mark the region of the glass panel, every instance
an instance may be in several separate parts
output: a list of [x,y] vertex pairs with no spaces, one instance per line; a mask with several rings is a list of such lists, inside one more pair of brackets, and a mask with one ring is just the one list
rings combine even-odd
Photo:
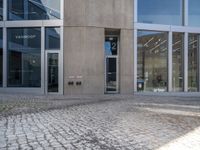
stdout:
[[199,7],[200,5],[200,1],[198,0],[190,0],[188,1],[189,5],[189,16],[188,21],[189,19],[189,25],[196,26],[200,26],[200,18],[199,20],[200,16],[200,11]]
[[138,22],[144,23],[161,24],[180,25],[182,25],[182,17],[183,19],[182,10],[183,3],[182,5],[182,0],[138,0]]
[[45,31],[45,49],[48,50],[53,50],[51,49],[55,50],[59,50],[60,48],[60,28],[56,28],[52,27],[50,28],[46,28]]
[[48,53],[48,92],[58,92],[58,78],[59,80],[58,73],[58,54],[56,53]]
[[8,64],[8,76],[7,78],[9,87],[40,87],[41,85],[41,29],[39,28],[11,28],[7,30],[8,35],[7,42],[8,50],[7,54]]
[[199,91],[198,90],[198,58],[200,42],[200,35],[196,34],[189,34],[189,41],[188,58],[188,91],[193,92]]
[[2,88],[3,82],[3,37],[2,39],[3,35],[2,29],[0,29],[0,85]]
[[106,58],[106,91],[109,92],[116,92],[117,90],[117,75],[116,77],[117,73],[116,75],[117,71],[117,59],[115,58]]
[[118,48],[118,38],[116,37],[106,37],[105,40],[105,55],[108,55],[106,56],[111,55],[117,55],[118,51],[117,52]]
[[3,0],[0,0],[0,21],[4,20],[3,19]]
[[173,33],[173,91],[183,91],[183,60],[184,44],[184,34],[182,33]]
[[167,91],[167,82],[168,78],[167,73],[168,69],[167,65],[168,55],[168,36],[167,32],[163,32],[145,31],[138,31],[138,46],[137,44],[138,50],[138,57],[137,72],[138,70],[137,79],[137,90],[140,91],[148,91],[159,92],[163,92]]
[[8,20],[41,20],[56,19],[60,19],[60,0],[8,0]]

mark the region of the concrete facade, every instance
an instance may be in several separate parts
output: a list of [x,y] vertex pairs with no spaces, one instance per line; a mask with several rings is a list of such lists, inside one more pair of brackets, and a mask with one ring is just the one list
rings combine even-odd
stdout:
[[[115,30],[119,31],[119,68],[119,93],[124,94],[129,94],[133,93],[133,78],[134,80],[133,64],[133,0],[100,0],[102,1],[94,0],[65,0],[64,13],[64,82],[64,94],[104,94],[105,84],[105,55],[104,53],[105,31],[110,30]],[[71,81],[81,81],[83,85],[79,86],[72,86],[67,83]]]

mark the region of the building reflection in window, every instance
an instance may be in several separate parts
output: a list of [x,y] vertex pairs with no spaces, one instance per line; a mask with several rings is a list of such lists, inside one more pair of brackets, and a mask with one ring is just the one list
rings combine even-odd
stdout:
[[60,50],[60,28],[58,27],[47,27],[49,28],[45,28],[45,49],[48,50]]
[[60,0],[8,0],[8,20],[41,20],[56,19],[60,19]]
[[39,28],[9,28],[7,34],[8,32],[8,45],[7,43],[8,50],[7,54],[8,64],[8,78],[7,76],[8,87],[40,87],[41,85],[41,29]]

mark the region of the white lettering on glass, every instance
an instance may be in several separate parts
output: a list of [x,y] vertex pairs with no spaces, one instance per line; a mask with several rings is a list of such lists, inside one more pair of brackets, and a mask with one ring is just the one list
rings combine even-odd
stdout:
[[36,35],[16,35],[15,38],[18,39],[32,39],[36,38]]

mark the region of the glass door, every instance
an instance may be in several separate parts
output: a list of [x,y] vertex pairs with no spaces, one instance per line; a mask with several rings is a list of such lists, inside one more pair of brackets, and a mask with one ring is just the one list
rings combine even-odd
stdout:
[[46,57],[46,93],[59,93],[59,69],[60,71],[59,66],[59,53],[57,52],[48,52],[47,50]]
[[58,53],[48,53],[48,92],[59,92],[59,74],[58,71],[59,73],[58,69],[59,71],[58,64]]
[[105,93],[117,93],[119,92],[118,80],[118,37],[116,36],[109,36],[105,38]]
[[107,59],[106,57],[106,92],[117,92],[117,58],[108,57]]

